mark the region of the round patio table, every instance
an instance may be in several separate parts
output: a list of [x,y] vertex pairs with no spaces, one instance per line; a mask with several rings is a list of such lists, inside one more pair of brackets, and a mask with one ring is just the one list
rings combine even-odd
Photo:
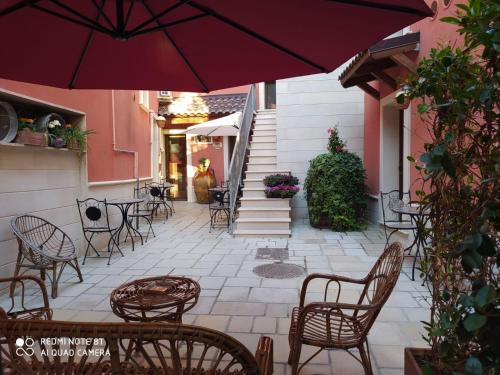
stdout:
[[115,199],[106,201],[106,204],[117,207],[120,211],[122,215],[122,221],[119,228],[117,236],[118,242],[119,243],[120,236],[124,228],[126,228],[128,234],[131,238],[132,244],[132,251],[136,250],[133,238],[132,232],[136,233],[141,239],[141,243],[143,243],[143,238],[140,232],[136,230],[128,220],[128,212],[131,207],[136,204],[143,202],[143,199],[138,199],[134,198],[132,199]]
[[156,322],[161,321],[182,322],[182,315],[193,308],[197,303],[201,289],[198,283],[190,278],[171,276],[160,276],[135,280],[122,285],[112,291],[110,299],[110,303],[114,314],[128,322]]
[[408,215],[415,224],[416,228],[416,234],[412,245],[408,248],[412,249],[416,244],[416,250],[413,262],[412,269],[412,280],[414,280],[414,277],[416,265],[416,261],[417,257],[420,257],[420,248],[423,251],[424,259],[426,259],[426,252],[425,248],[426,242],[428,235],[426,228],[426,224],[430,213],[428,209],[424,209],[419,205],[414,205],[407,204],[399,206],[391,207],[391,210],[396,213],[403,215]]

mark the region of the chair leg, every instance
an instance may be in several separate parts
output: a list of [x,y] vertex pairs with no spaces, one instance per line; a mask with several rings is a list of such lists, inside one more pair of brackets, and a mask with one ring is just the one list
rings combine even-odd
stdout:
[[52,297],[53,299],[57,298],[58,281],[57,272],[57,263],[55,262],[53,262],[52,271]]
[[83,278],[78,262],[77,258],[75,258],[74,261],[74,267],[78,275],[80,282],[83,282]]
[[[289,356],[289,362],[292,366],[292,375],[298,375],[300,357],[302,344],[301,342],[297,340],[294,345],[293,351],[292,349],[290,353],[291,358]],[[291,363],[290,362],[291,359]]]
[[[20,272],[22,261],[23,256],[21,251],[19,248],[18,257],[17,255],[16,265],[14,273],[14,278],[18,276]],[[11,286],[10,290],[9,297],[12,298],[14,293],[15,288]],[[22,246],[21,242],[19,242],[19,246]]]
[[[362,365],[364,369],[365,375],[373,375],[372,368],[369,351],[368,342],[368,341],[363,342],[358,348],[360,354],[361,360]],[[365,347],[365,343],[366,345],[366,350]]]

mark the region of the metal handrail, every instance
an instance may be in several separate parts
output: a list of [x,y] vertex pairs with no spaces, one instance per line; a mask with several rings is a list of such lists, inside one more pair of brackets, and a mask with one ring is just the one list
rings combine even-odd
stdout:
[[250,89],[246,99],[245,106],[239,122],[239,131],[236,140],[229,169],[230,213],[230,224],[229,229],[231,233],[233,232],[234,218],[238,193],[241,181],[243,167],[249,142],[249,135],[253,123],[256,107],[256,91],[255,84],[253,84]]

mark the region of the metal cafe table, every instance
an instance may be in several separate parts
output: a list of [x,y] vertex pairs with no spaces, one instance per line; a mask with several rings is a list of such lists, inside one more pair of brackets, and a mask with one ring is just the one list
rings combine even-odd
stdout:
[[426,226],[428,220],[429,214],[429,210],[424,208],[420,205],[416,204],[403,204],[391,207],[392,211],[398,214],[404,215],[408,215],[415,224],[416,228],[416,234],[414,240],[409,249],[412,249],[416,244],[416,249],[412,267],[412,281],[414,278],[417,257],[420,257],[420,248],[423,251],[424,259],[426,259],[426,252],[425,248],[426,244],[426,240],[428,236],[428,232]]
[[134,228],[128,220],[128,212],[133,205],[143,202],[143,199],[129,198],[130,199],[115,199],[106,201],[106,205],[117,207],[120,211],[122,215],[122,221],[119,228],[117,236],[117,242],[119,243],[120,236],[123,230],[126,229],[128,234],[131,238],[132,244],[132,251],[135,251],[135,246],[132,233],[134,233],[141,238],[142,243],[142,236],[140,232]]

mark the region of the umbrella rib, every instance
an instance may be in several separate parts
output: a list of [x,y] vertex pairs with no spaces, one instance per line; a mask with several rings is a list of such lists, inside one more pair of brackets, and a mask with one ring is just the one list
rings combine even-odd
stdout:
[[402,5],[385,4],[381,3],[375,3],[370,1],[362,0],[326,0],[330,2],[346,4],[359,7],[365,7],[384,10],[396,12],[403,13],[415,14],[428,17],[426,16],[432,15],[427,12]]
[[100,7],[96,2],[96,0],[92,0],[92,2],[99,12],[104,18],[113,30],[115,29],[115,27],[111,20],[109,18],[103,10],[103,7]]
[[159,13],[155,15],[150,8],[148,10],[152,18],[149,19],[140,24],[130,31],[129,33],[132,34],[136,33],[139,30],[143,28],[153,22],[158,21],[158,19],[169,13],[174,10],[180,6],[185,4],[186,3],[191,0],[182,0],[178,2]]
[[84,22],[77,19],[73,18],[43,7],[34,4],[30,4],[30,6],[42,12],[47,13],[53,16],[64,20],[68,22],[77,24],[84,27],[101,32],[108,35],[112,35],[112,34],[109,30],[105,28],[100,25],[95,25]]
[[23,8],[28,7],[35,4],[36,3],[42,1],[40,0],[33,0],[30,2],[24,0],[15,4],[0,11],[0,17],[4,16],[19,10]]
[[[201,86],[204,92],[209,92],[208,88],[194,68],[182,52],[173,39],[167,31],[167,30],[163,29],[163,33],[169,42],[174,48],[183,61],[197,80]],[[149,12],[152,17],[155,15],[146,3],[145,0],[142,0],[141,2],[145,9]],[[159,23],[158,21],[155,22]]]
[[62,3],[58,0],[50,0],[52,3],[67,11],[91,25],[103,30],[107,30],[109,32],[113,30],[108,30],[100,24],[97,22],[76,11],[70,7]]
[[210,15],[220,21],[268,45],[283,52],[308,65],[312,66],[316,69],[323,73],[328,72],[328,69],[283,46],[248,28],[230,19],[211,9],[206,7],[199,4],[194,1],[190,1],[187,5],[204,12]]
[[[73,89],[81,67],[84,59],[88,51],[94,35],[94,30],[90,30],[90,32],[83,50],[81,54],[76,67],[73,73],[72,78],[69,84],[69,89]],[[100,10],[97,16],[96,17],[96,22],[97,22],[102,14],[102,10],[107,1],[108,0],[102,0],[102,6],[98,8]],[[96,6],[98,4],[93,1]]]
[[136,36],[161,30],[180,24],[192,21],[201,18],[206,17],[209,15],[207,14],[200,14],[194,16],[188,17],[174,21],[164,24],[158,23],[158,26],[140,30],[133,34],[129,35],[129,37],[136,37]]

